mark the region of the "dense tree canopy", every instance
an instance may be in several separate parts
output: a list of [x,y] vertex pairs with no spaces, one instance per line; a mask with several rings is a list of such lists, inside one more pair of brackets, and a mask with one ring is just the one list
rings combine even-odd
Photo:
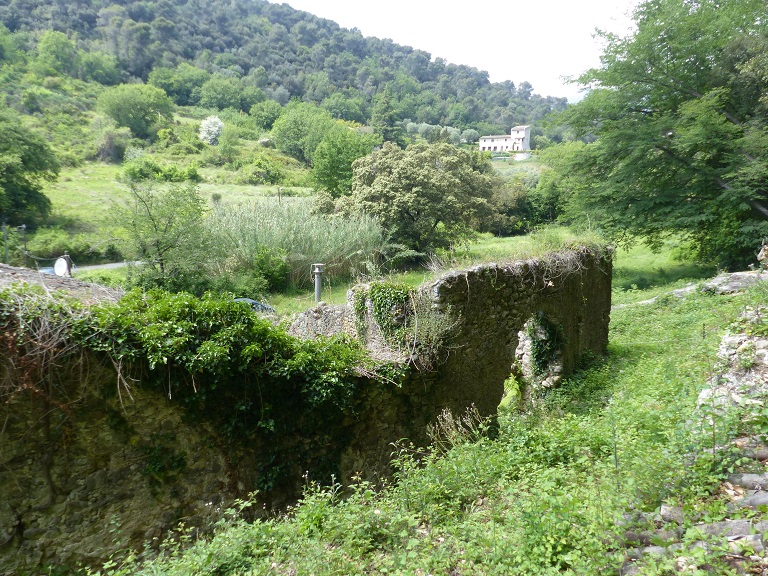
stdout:
[[403,150],[391,142],[385,142],[382,148],[367,156],[359,159],[353,165],[354,174],[351,197],[345,205],[378,217],[386,228],[390,230],[393,240],[421,253],[440,247],[446,247],[472,233],[472,226],[490,214],[489,200],[493,192],[495,182],[493,170],[487,158],[479,153],[466,151],[445,143],[431,145],[415,144]]
[[312,173],[315,181],[320,188],[328,192],[334,197],[349,193],[352,187],[353,171],[352,166],[354,161],[371,153],[374,147],[381,143],[381,139],[376,135],[360,131],[340,123],[326,133],[323,139],[314,152]]
[[[487,73],[468,66],[450,64],[427,53],[386,40],[363,37],[358,30],[343,29],[335,23],[281,4],[258,0],[209,0],[205,5],[189,0],[164,0],[158,3],[141,0],[62,2],[35,0],[16,0],[0,4],[0,22],[32,49],[39,42],[40,66],[51,66],[63,74],[74,74],[73,63],[87,61],[90,68],[104,68],[115,62],[123,82],[141,79],[164,89],[178,105],[198,104],[202,85],[214,74],[240,81],[246,89],[259,88],[269,98],[284,104],[293,98],[322,105],[336,118],[366,123],[372,119],[382,133],[396,129],[393,122],[407,120],[475,129],[483,133],[505,132],[514,125],[535,123],[552,111],[565,109],[566,99],[535,95],[529,83],[490,83]],[[118,82],[112,73],[93,72],[109,85]],[[11,54],[0,32],[0,61]],[[51,30],[66,37],[49,35]],[[386,101],[376,97],[386,93]],[[242,110],[250,108],[241,101]],[[63,50],[50,50],[59,45]]]
[[176,104],[184,106],[198,103],[201,96],[201,88],[211,77],[210,73],[204,70],[183,62],[175,68],[158,67],[152,70],[148,78],[149,83],[164,90],[168,96],[172,98]]
[[[699,255],[733,267],[751,259],[762,237],[768,235],[768,43],[768,24],[763,0],[645,0],[635,11],[636,31],[627,38],[608,36],[601,67],[585,73],[579,81],[594,88],[583,101],[565,114],[580,136],[597,136],[596,141],[576,151],[572,147],[556,166],[568,184],[569,203],[615,234],[634,234],[656,244],[669,234],[681,234],[692,242]],[[554,185],[550,178],[542,180],[546,186]]]
[[155,135],[159,126],[171,118],[173,111],[173,103],[163,90],[152,85],[134,84],[124,84],[109,89],[102,93],[98,100],[97,108],[115,120],[118,125],[128,127],[137,138],[149,138]]
[[32,224],[38,219],[47,215],[52,204],[42,191],[43,181],[53,181],[58,173],[59,165],[52,151],[44,139],[24,127],[19,117],[7,110],[0,108],[0,221],[13,225]]
[[327,111],[314,105],[297,101],[293,102],[285,108],[278,119],[273,123],[272,134],[275,146],[287,154],[301,161],[311,164],[315,150],[323,139],[328,131],[332,129],[336,123]]

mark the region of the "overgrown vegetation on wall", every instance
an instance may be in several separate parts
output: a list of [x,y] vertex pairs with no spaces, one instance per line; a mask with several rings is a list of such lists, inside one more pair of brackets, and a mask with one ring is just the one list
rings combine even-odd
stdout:
[[352,304],[358,337],[363,344],[370,343],[379,335],[370,331],[380,332],[383,342],[379,344],[393,349],[402,357],[419,369],[431,369],[444,358],[450,348],[451,330],[458,325],[460,318],[454,314],[450,306],[443,310],[436,309],[429,294],[407,284],[388,281],[375,281],[368,284],[359,284],[352,289]]
[[[88,353],[114,366],[118,391],[128,401],[133,385],[161,390],[168,399],[182,407],[188,418],[211,424],[225,443],[235,446],[258,438],[279,438],[298,432],[306,437],[354,412],[359,390],[356,369],[365,362],[365,354],[357,344],[341,337],[306,341],[293,338],[267,320],[254,314],[247,305],[225,297],[206,296],[200,299],[185,293],[172,294],[162,291],[130,292],[118,303],[86,309],[64,298],[29,289],[24,292],[6,289],[0,292],[0,338],[3,366],[0,400],[5,402],[18,395],[43,396],[55,410],[79,400],[68,396],[66,382],[61,380],[61,368]],[[288,468],[293,457],[312,459],[306,455],[286,454],[274,466]]]

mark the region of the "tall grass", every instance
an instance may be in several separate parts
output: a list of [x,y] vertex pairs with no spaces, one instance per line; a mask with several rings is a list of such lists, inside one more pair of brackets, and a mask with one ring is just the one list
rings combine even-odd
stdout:
[[387,235],[375,219],[365,216],[350,218],[330,217],[312,214],[310,203],[301,199],[284,200],[280,203],[275,199],[260,199],[249,203],[216,206],[207,220],[207,230],[219,254],[219,273],[227,268],[249,269],[265,248],[282,253],[289,267],[289,282],[295,286],[308,286],[311,282],[310,270],[313,263],[325,263],[327,276],[332,279],[351,279],[369,270],[387,249]]
[[479,234],[471,241],[455,246],[450,250],[440,251],[433,260],[432,267],[461,267],[486,262],[507,262],[540,257],[552,252],[566,250],[577,246],[605,247],[606,241],[595,232],[587,231],[576,232],[569,228],[561,226],[546,226],[522,236],[499,237],[489,233]]

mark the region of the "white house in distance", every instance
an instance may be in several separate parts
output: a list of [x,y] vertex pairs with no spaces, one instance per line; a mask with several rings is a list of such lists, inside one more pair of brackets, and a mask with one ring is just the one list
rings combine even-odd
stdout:
[[516,126],[511,129],[510,135],[493,135],[480,137],[479,142],[479,150],[482,151],[512,152],[517,151],[526,151],[530,150],[530,126],[525,125],[521,126]]

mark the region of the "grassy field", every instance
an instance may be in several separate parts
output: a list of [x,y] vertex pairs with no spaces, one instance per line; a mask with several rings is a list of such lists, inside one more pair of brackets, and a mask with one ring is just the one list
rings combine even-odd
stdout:
[[[643,245],[636,245],[628,249],[617,249],[614,256],[613,275],[613,304],[627,304],[656,296],[712,276],[717,270],[713,267],[676,259],[674,245],[670,243],[663,252],[655,253]],[[582,240],[597,241],[595,237],[578,236],[566,228],[555,227],[542,230],[532,235],[500,238],[487,234],[480,235],[476,241],[461,246],[441,259],[435,259],[429,267],[421,267],[405,272],[386,275],[386,279],[395,282],[401,282],[415,287],[435,279],[450,269],[458,269],[482,262],[504,262],[536,256]],[[299,313],[314,306],[314,290],[294,290],[267,295],[265,299],[283,316]],[[126,280],[127,268],[107,271],[76,271],[76,276],[81,279],[117,287]],[[327,279],[323,286],[321,299],[328,304],[346,304],[347,292],[356,282],[332,282]],[[359,278],[360,283],[371,278]]]
[[51,201],[55,223],[74,232],[103,232],[102,227],[108,218],[112,203],[128,197],[126,187],[117,181],[120,166],[100,163],[87,163],[77,167],[63,169],[58,181],[47,185],[45,192]]
[[540,171],[541,167],[536,156],[533,156],[527,159],[518,161],[513,158],[507,159],[498,159],[492,161],[492,165],[499,174],[507,178],[519,175],[524,176],[531,174],[536,174]]
[[[712,266],[701,265],[676,258],[676,246],[670,242],[662,252],[654,253],[646,246],[638,244],[628,249],[618,248],[614,254],[613,277],[613,300],[615,304],[631,303],[655,296],[714,275],[716,269]],[[455,251],[433,261],[430,266],[388,276],[389,280],[416,286],[435,279],[441,274],[451,269],[457,269],[483,262],[503,262],[539,256],[551,251],[582,242],[599,242],[599,237],[575,234],[567,228],[553,227],[541,230],[531,235],[501,238],[486,234],[480,235],[476,241],[458,247]],[[294,291],[289,293],[269,295],[268,299],[280,314],[286,315],[303,311],[314,305],[314,291]],[[329,284],[323,286],[322,301],[331,304],[345,304],[347,292],[355,283]]]
[[[589,575],[616,574],[625,557],[610,536],[623,512],[657,510],[662,503],[682,506],[688,519],[699,514],[714,522],[725,517],[725,501],[713,491],[733,463],[726,452],[713,459],[712,444],[748,432],[748,415],[731,418],[719,413],[714,420],[694,410],[697,394],[705,385],[723,331],[745,306],[765,301],[766,289],[758,286],[746,294],[720,297],[696,292],[685,298],[659,299],[655,304],[622,308],[612,311],[609,356],[576,374],[525,411],[502,410],[498,438],[491,440],[482,433],[483,422],[474,422],[473,430],[445,430],[445,449],[426,454],[403,445],[392,448],[397,472],[394,483],[380,491],[365,482],[344,491],[337,487],[309,486],[300,505],[287,514],[254,523],[240,521],[237,509],[217,527],[211,540],[169,540],[163,558],[143,563],[132,557],[114,564],[109,574],[189,575],[203,573],[230,574],[336,574]],[[636,248],[617,254],[616,267],[620,274],[642,276],[666,288],[690,277],[691,269]],[[691,559],[693,566],[707,564],[711,573],[730,574],[719,547],[714,546]],[[673,559],[641,562],[641,573],[658,576],[675,573]],[[636,287],[624,292],[647,300],[657,289]]]
[[614,261],[613,275],[614,293],[631,292],[656,287],[665,287],[675,283],[675,286],[699,279],[713,276],[717,271],[713,265],[705,265],[679,259],[676,255],[680,253],[679,247],[674,242],[669,242],[661,252],[654,253],[643,245],[636,245],[628,249],[618,249]]
[[[108,218],[112,203],[128,197],[127,186],[119,181],[121,165],[90,162],[78,167],[63,169],[57,182],[48,184],[45,189],[46,195],[51,199],[55,222],[61,222],[74,231],[94,232],[99,230],[99,226]],[[278,197],[278,185],[247,185],[208,183],[205,179],[215,180],[224,169],[200,169],[204,179],[198,186],[202,197],[211,201],[211,196],[215,193],[221,194],[221,202],[240,203],[262,197]],[[294,197],[306,196],[310,190],[300,187],[283,187],[282,195],[287,202]]]

